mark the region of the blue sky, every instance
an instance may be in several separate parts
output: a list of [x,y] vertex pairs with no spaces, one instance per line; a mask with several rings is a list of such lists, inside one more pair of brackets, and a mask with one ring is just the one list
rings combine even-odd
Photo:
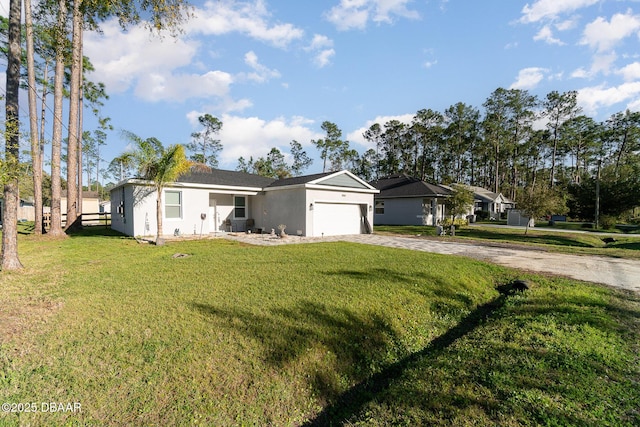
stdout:
[[[482,109],[482,104],[497,87],[526,89],[541,98],[551,91],[577,90],[579,102],[585,113],[601,121],[616,111],[640,109],[640,0],[543,0],[513,1],[412,0],[242,1],[219,0],[194,3],[194,18],[187,22],[181,36],[157,38],[140,26],[123,32],[114,21],[102,24],[103,34],[92,33],[85,35],[85,53],[97,68],[91,79],[105,83],[110,97],[101,113],[111,118],[115,130],[110,133],[103,157],[108,161],[125,150],[128,143],[119,136],[122,128],[144,137],[155,136],[165,143],[188,143],[191,133],[199,130],[197,116],[208,113],[222,119],[220,168],[235,169],[238,157],[263,156],[274,146],[288,154],[290,140],[298,140],[316,160],[306,173],[320,172],[322,165],[310,140],[323,137],[320,125],[326,120],[336,123],[353,147],[361,153],[368,148],[361,134],[373,123],[395,119],[409,121],[418,109],[429,108],[440,111],[460,101]],[[95,127],[95,121],[86,114],[85,131]],[[9,0],[1,0],[1,11],[6,14]]]

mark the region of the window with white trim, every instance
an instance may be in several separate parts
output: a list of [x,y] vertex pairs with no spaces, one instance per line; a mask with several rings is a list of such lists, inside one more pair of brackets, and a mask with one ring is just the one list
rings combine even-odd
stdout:
[[247,201],[247,197],[245,196],[234,196],[234,219],[246,219],[247,217],[246,213]]
[[375,204],[375,214],[384,214],[384,201],[376,201]]
[[182,217],[182,204],[181,191],[165,191],[165,217],[168,219],[178,219]]

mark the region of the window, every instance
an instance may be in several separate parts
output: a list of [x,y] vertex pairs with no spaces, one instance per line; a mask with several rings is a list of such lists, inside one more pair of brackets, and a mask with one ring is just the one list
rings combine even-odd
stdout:
[[234,218],[237,219],[245,219],[246,217],[246,196],[235,196],[234,199]]
[[384,214],[384,201],[376,201],[375,204],[375,214]]
[[165,218],[172,219],[181,218],[181,191],[165,191]]

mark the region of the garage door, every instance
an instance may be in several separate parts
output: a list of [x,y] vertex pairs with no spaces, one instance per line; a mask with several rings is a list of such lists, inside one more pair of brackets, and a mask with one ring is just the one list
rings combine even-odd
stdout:
[[313,236],[321,236],[361,234],[361,214],[360,205],[356,204],[315,203],[314,212]]

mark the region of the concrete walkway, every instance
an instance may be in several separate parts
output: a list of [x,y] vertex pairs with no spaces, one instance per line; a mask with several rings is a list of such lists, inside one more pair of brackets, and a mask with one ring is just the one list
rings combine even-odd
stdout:
[[225,238],[257,245],[272,245],[338,241],[343,241],[452,255],[458,255],[533,272],[547,273],[589,282],[593,282],[630,290],[640,293],[640,261],[597,256],[573,255],[547,252],[542,249],[504,246],[479,243],[463,243],[437,239],[414,237],[401,237],[381,235],[367,235],[335,236],[320,238],[290,236],[283,239],[267,235],[235,234],[225,234]]

